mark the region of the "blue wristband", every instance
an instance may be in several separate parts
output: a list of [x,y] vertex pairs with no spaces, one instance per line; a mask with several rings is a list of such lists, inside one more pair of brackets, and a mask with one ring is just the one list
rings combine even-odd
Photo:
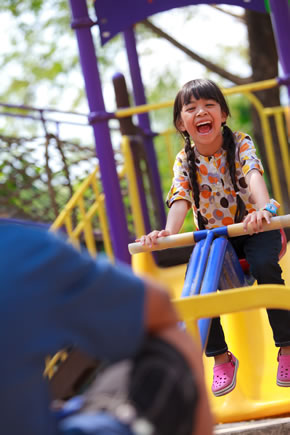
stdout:
[[277,214],[278,209],[280,206],[280,204],[276,201],[274,199],[270,199],[270,202],[265,205],[262,209],[262,210],[266,210],[270,212],[273,215],[271,216],[276,216]]

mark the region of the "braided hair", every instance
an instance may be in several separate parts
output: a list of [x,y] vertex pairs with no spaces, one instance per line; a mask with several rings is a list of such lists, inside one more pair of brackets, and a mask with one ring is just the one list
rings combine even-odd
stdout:
[[[192,96],[196,99],[214,99],[220,106],[222,111],[226,116],[230,116],[230,111],[226,101],[221,91],[217,85],[210,80],[204,79],[197,79],[186,83],[178,93],[175,99],[173,113],[173,121],[175,126],[184,139],[185,143],[184,150],[185,150],[189,171],[189,178],[193,193],[193,197],[197,212],[198,229],[204,229],[208,221],[200,212],[200,188],[198,182],[197,175],[196,160],[194,150],[191,144],[191,139],[188,131],[180,131],[178,126],[180,121],[180,116],[183,106],[190,103]],[[235,160],[236,144],[234,135],[231,129],[223,122],[223,143],[222,147],[226,150],[226,156],[232,183],[236,193],[237,203],[237,207],[234,219],[235,223],[241,222],[246,214],[246,207],[239,194],[240,190],[237,183]]]

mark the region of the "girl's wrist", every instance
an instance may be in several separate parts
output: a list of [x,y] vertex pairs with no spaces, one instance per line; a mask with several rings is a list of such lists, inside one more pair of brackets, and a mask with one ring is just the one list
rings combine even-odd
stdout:
[[276,200],[272,199],[270,199],[270,201],[261,208],[260,211],[268,211],[273,216],[277,216],[278,208],[279,210],[280,205]]

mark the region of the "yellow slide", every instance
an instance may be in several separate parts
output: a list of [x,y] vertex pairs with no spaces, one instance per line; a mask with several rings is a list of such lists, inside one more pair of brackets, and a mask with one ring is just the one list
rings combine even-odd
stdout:
[[[236,355],[240,362],[236,387],[230,394],[220,397],[214,397],[211,392],[213,358],[204,358],[204,364],[207,384],[212,407],[217,422],[222,423],[269,417],[290,413],[290,389],[276,386],[277,358],[278,350],[274,344],[271,330],[265,309],[255,309],[250,311],[221,316],[227,342],[230,350]],[[185,264],[168,268],[160,268],[156,266],[151,253],[141,253],[133,256],[133,268],[136,273],[148,274],[169,287],[172,298],[178,298],[182,290],[186,268]],[[290,289],[290,243],[289,241],[287,252],[281,261],[281,265],[286,285]],[[273,293],[276,288],[273,284]]]

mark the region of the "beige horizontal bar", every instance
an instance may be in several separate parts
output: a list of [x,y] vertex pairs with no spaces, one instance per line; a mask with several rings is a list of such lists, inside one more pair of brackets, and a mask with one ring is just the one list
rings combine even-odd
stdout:
[[[143,245],[139,242],[132,243],[128,245],[128,247],[130,254],[135,254],[143,252],[148,252],[167,249],[170,248],[186,246],[190,246],[195,244],[194,237],[195,232],[188,232],[186,233],[177,234],[157,239],[156,243],[151,247]],[[263,221],[263,230],[268,231],[282,228],[286,227],[290,227],[290,214],[271,218],[270,225]],[[244,224],[240,223],[227,226],[228,237],[233,237],[240,236],[248,234],[253,234],[253,231],[251,225],[249,225],[247,231],[244,231],[243,225]]]

